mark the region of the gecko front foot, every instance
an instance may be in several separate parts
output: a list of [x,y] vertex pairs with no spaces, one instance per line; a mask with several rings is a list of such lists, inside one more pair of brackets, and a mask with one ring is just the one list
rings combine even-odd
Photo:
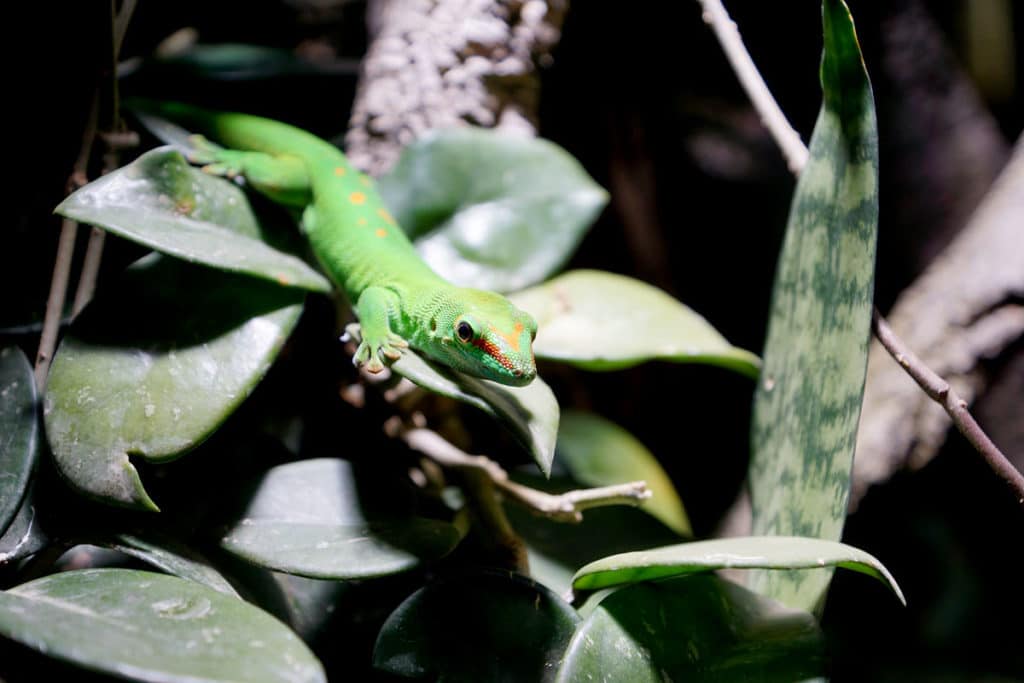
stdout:
[[409,347],[408,343],[399,335],[389,331],[380,336],[373,338],[363,338],[361,327],[357,324],[346,325],[346,333],[342,339],[350,338],[359,342],[352,363],[358,367],[364,367],[369,373],[376,374],[384,370],[385,365],[384,358],[393,361],[398,360],[401,356],[401,350]]

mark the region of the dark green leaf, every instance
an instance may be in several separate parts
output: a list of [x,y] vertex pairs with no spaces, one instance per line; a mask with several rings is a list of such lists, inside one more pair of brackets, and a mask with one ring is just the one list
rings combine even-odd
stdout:
[[170,259],[148,257],[132,266],[117,287],[102,293],[78,319],[60,345],[51,368],[44,403],[46,433],[58,467],[67,480],[83,492],[107,502],[155,510],[129,455],[160,463],[181,456],[204,440],[241,404],[269,368],[301,313],[303,293],[240,275],[232,275]]
[[30,478],[38,458],[38,422],[36,408],[37,397],[32,367],[22,351],[16,347],[0,348],[0,537],[2,537],[16,515],[27,490]]
[[397,165],[380,180],[380,190],[389,208],[413,239],[421,255],[438,273],[458,284],[497,291],[514,291],[546,279],[566,262],[591,224],[607,202],[607,195],[571,156],[551,142],[471,128],[461,128],[429,134],[405,149]]
[[348,462],[334,459],[318,459],[297,462],[275,467],[264,476],[240,517],[223,536],[222,547],[255,564],[279,571],[315,578],[352,579],[386,575],[408,570],[447,554],[461,539],[455,527],[443,521],[412,516],[402,502],[406,500],[401,491],[376,491],[374,496],[365,490],[369,478]]
[[538,333],[534,346],[536,357],[564,362],[590,370],[616,370],[652,360],[704,363],[722,366],[753,377],[757,376],[760,361],[754,354],[733,346],[699,315],[661,290],[631,278],[601,271],[579,270],[568,272],[534,288],[510,296],[515,305],[532,314],[538,323]]
[[28,494],[22,499],[21,504],[6,530],[0,537],[0,566],[14,562],[31,555],[43,549],[49,542],[49,538],[42,528],[37,515],[31,486]]
[[93,225],[166,254],[219,269],[249,274],[284,285],[322,292],[331,292],[330,282],[299,258],[269,245],[243,192],[231,183],[189,166],[180,153],[169,148],[159,148],[146,153],[130,164],[98,179],[69,196],[56,210],[59,214]]
[[[510,504],[505,508],[513,527],[526,544],[531,576],[561,596],[570,594],[573,574],[586,564],[609,555],[677,543],[681,540],[679,536],[652,516],[634,507],[624,506],[600,507],[586,510],[580,523],[570,524],[551,520],[527,511],[520,506]],[[572,488],[571,482],[551,480],[559,486],[549,487],[562,491]],[[535,482],[527,480],[520,482],[539,487]]]
[[[878,207],[878,168],[877,135],[872,95],[849,12],[841,0],[824,1],[825,50],[821,70],[824,103],[811,140],[810,158],[798,182],[777,269],[762,371],[755,397],[752,422],[752,457],[749,475],[754,533],[840,539],[847,508],[849,482],[865,377],[871,317]],[[751,588],[795,607],[811,610],[820,607],[831,571],[793,573],[759,572],[751,575]]]
[[497,418],[507,425],[518,440],[531,455],[543,473],[548,476],[554,455],[559,423],[559,406],[550,388],[539,377],[525,387],[514,387],[472,377],[427,361],[410,349],[406,349],[399,360],[391,364],[393,370],[420,386],[436,393],[470,404]]
[[152,533],[144,535],[120,534],[98,540],[97,543],[140,560],[153,567],[172,575],[205,585],[219,592],[236,597],[237,593],[231,584],[218,571],[205,561],[195,556],[194,552],[166,538],[157,538]]
[[0,633],[39,652],[94,670],[134,680],[167,682],[234,681],[326,681],[321,665],[304,644],[282,624],[258,608],[194,582],[155,573],[121,569],[95,569],[54,574],[0,593]]
[[592,590],[680,575],[728,568],[794,569],[812,569],[826,567],[842,567],[874,577],[887,584],[900,600],[905,604],[901,590],[886,568],[876,558],[861,550],[841,543],[812,538],[763,536],[759,537],[736,537],[681,544],[602,558],[580,569],[574,578],[573,587],[579,590]]
[[428,678],[433,681],[550,681],[579,620],[575,612],[553,593],[532,581],[507,572],[490,572],[463,576],[452,576],[418,590],[395,610],[381,629],[373,654],[374,667],[404,677]]
[[640,506],[680,535],[692,537],[692,531],[687,514],[671,480],[658,461],[633,435],[617,425],[596,415],[579,411],[572,411],[562,414],[559,428],[557,448],[560,463],[566,467],[573,479],[589,486],[605,486],[639,480],[645,481],[653,495]]
[[556,679],[561,683],[592,681],[628,681],[632,683],[660,683],[667,681],[722,683],[732,682],[789,683],[824,673],[824,639],[811,614],[787,608],[729,582],[713,576],[695,576],[652,584],[641,584],[621,589],[604,598],[577,629]]

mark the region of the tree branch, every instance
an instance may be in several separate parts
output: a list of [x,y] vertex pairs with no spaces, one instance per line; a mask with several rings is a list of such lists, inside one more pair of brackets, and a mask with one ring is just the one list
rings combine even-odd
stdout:
[[580,523],[585,509],[615,505],[639,505],[652,496],[645,482],[639,481],[616,485],[569,491],[561,494],[550,494],[522,485],[510,480],[506,471],[488,457],[471,455],[462,451],[435,432],[424,428],[402,429],[400,436],[411,448],[425,455],[445,467],[474,471],[490,480],[495,488],[507,498],[538,514],[556,521]]

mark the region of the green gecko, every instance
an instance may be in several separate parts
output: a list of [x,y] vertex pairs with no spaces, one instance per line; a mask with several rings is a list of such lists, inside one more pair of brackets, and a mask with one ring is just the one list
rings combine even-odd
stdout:
[[228,177],[243,176],[253,188],[282,204],[302,210],[301,227],[324,270],[352,304],[360,322],[359,343],[352,361],[373,374],[382,371],[386,360],[397,360],[408,345],[431,359],[468,374],[512,386],[525,386],[537,376],[532,344],[538,328],[534,319],[497,293],[453,285],[438,275],[426,264],[384,206],[370,178],[355,169],[334,145],[298,128],[280,122],[246,114],[208,111],[182,104],[144,102],[134,106],[203,133],[229,148],[225,149],[199,138],[189,159],[211,173]]

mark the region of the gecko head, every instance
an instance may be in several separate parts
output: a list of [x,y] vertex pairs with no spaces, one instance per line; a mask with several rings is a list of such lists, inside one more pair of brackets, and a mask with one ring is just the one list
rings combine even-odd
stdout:
[[435,347],[439,360],[464,373],[510,386],[526,386],[537,376],[532,344],[538,326],[529,314],[517,308],[503,296],[492,292],[464,288],[459,290],[435,317],[432,323],[436,337],[442,342]]

